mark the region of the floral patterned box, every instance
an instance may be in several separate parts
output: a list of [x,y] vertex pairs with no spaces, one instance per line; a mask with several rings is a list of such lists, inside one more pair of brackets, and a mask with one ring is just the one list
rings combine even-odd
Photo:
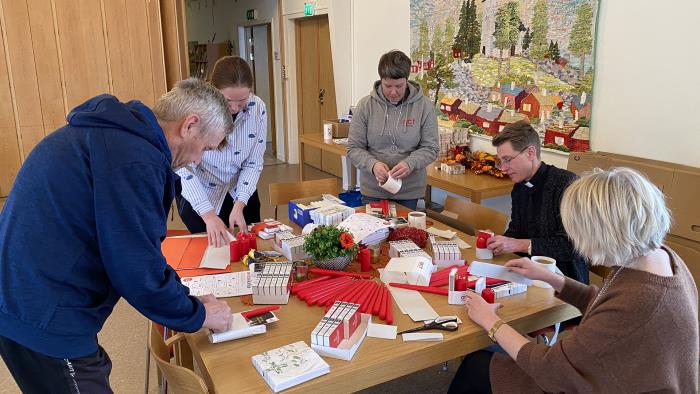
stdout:
[[304,341],[300,341],[253,356],[252,361],[253,365],[262,376],[275,393],[285,389],[312,379],[330,372],[330,366],[313,350]]

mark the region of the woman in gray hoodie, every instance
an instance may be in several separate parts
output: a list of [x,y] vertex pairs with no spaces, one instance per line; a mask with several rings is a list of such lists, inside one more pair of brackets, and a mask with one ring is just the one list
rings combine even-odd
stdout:
[[[426,167],[436,160],[439,150],[437,120],[433,105],[428,98],[424,96],[418,83],[408,80],[411,62],[407,55],[395,49],[383,55],[380,59],[378,69],[380,80],[375,82],[370,94],[359,101],[350,126],[348,146],[348,155],[355,166],[361,169],[361,191],[364,203],[388,198],[412,209],[416,208],[417,200],[424,196],[427,183]],[[390,177],[402,180],[402,186],[396,194],[392,194],[380,187]]]

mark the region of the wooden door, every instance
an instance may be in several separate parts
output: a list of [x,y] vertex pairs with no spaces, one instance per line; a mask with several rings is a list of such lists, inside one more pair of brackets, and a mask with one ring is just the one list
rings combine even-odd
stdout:
[[[323,128],[322,121],[326,119],[337,119],[336,100],[332,62],[329,27],[327,15],[317,17],[304,18],[297,21],[296,28],[296,41],[297,77],[299,129],[299,134],[315,134],[322,133]],[[304,162],[312,166],[337,176],[341,176],[341,164],[339,156],[331,153],[322,152],[317,148],[305,147],[305,153]]]
[[[43,137],[63,125],[67,112],[90,97],[104,93],[114,94],[122,101],[137,99],[151,107],[166,90],[166,58],[163,45],[164,38],[182,34],[184,25],[179,30],[163,23],[162,12],[175,18],[182,9],[182,0],[0,0],[0,29],[4,37],[0,44],[0,198],[6,197],[22,162]],[[168,41],[177,47],[181,40],[176,39]],[[180,61],[170,61],[171,66],[180,67]],[[181,76],[176,73],[168,73],[173,79]]]

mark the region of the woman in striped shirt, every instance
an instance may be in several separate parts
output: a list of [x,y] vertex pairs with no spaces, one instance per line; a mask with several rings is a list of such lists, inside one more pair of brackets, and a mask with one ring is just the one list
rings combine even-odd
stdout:
[[212,73],[211,82],[226,98],[234,120],[234,131],[228,135],[222,148],[205,153],[199,166],[193,164],[177,171],[182,180],[182,192],[176,198],[179,214],[190,232],[195,233],[207,231],[210,245],[223,246],[229,242],[229,229],[237,225],[241,231],[247,231],[247,223],[260,222],[260,203],[256,187],[258,180],[263,168],[263,157],[266,146],[267,126],[267,117],[265,105],[262,100],[251,92],[253,81],[252,71],[247,63],[239,57],[228,56],[217,60]]

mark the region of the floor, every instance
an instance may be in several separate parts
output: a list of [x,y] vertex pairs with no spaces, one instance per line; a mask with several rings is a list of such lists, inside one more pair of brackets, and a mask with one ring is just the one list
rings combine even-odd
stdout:
[[[130,394],[145,393],[147,320],[126,302],[122,300],[117,305],[99,335],[99,341],[111,357],[113,368],[110,379],[114,392]],[[457,366],[453,361],[446,371],[439,365],[390,382],[361,391],[366,394],[379,393],[445,393]],[[280,162],[270,155],[265,158],[266,165],[261,176],[258,189],[262,205],[261,216],[267,218],[273,215],[273,207],[269,205],[268,184],[275,182],[288,182],[298,180],[299,172],[299,165],[288,165]],[[20,392],[4,364],[0,360],[0,394],[19,394]],[[151,363],[148,393],[158,393],[154,363]],[[321,179],[333,176],[308,166],[307,179]],[[171,218],[170,229],[185,228],[176,216]],[[287,211],[285,206],[279,206],[279,217],[286,217]]]

